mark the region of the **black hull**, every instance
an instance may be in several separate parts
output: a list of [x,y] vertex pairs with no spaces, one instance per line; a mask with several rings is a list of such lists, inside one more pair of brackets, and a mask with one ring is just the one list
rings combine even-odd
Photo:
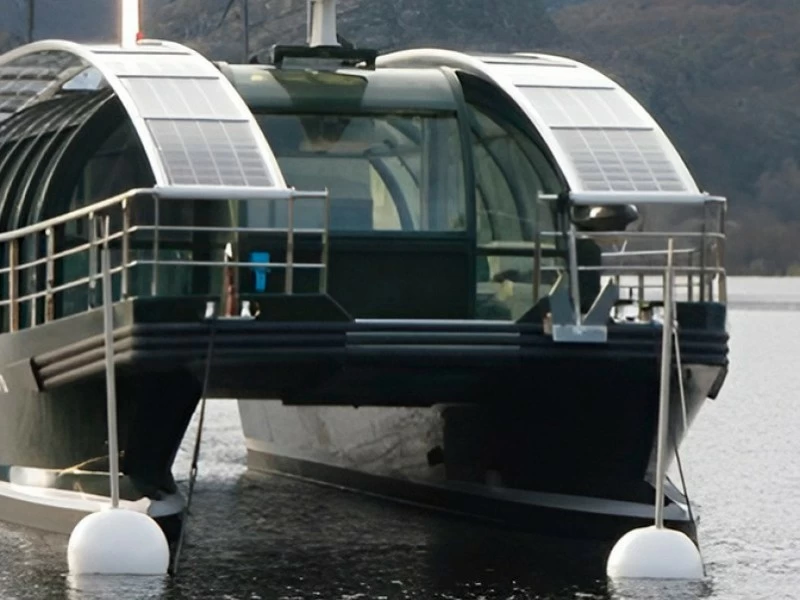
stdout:
[[[539,385],[536,402],[487,405],[442,405],[429,408],[402,408],[290,407],[274,401],[239,401],[250,468],[291,475],[318,482],[488,520],[525,531],[580,538],[615,539],[629,529],[653,523],[655,492],[651,482],[655,467],[655,439],[658,381],[656,375],[600,376],[599,372],[567,379],[551,365],[550,375],[560,386]],[[687,416],[689,426],[721,373],[721,368],[691,364],[685,369]],[[671,483],[667,490],[667,525],[696,537],[684,496]],[[677,391],[672,398],[669,460],[684,437],[683,410]]]
[[[261,297],[263,318],[202,322],[205,299],[138,299],[115,304],[114,359],[116,363],[123,500],[148,503],[153,516],[176,516],[183,506],[171,474],[172,461],[200,397],[212,333],[213,341],[209,397],[282,398],[284,414],[320,414],[337,406],[388,407],[377,411],[390,418],[366,442],[365,461],[378,467],[374,475],[398,479],[412,479],[403,466],[381,459],[380,445],[391,436],[418,446],[407,459],[436,473],[446,472],[442,481],[485,486],[487,473],[509,488],[652,504],[652,488],[645,482],[651,469],[656,407],[660,329],[652,326],[611,325],[608,344],[560,344],[545,335],[540,324],[472,321],[353,321],[328,296]],[[108,497],[104,354],[101,311],[94,310],[0,337],[0,413],[0,497],[4,494],[3,482],[30,487],[34,503],[67,506],[62,493],[71,491],[101,499]],[[710,327],[703,312],[697,326],[682,332],[681,345],[690,421],[707,395],[715,395],[727,365],[727,336],[715,317]],[[281,439],[275,457],[296,457],[292,445],[319,437],[319,430],[296,431],[291,419],[278,421]],[[329,466],[365,472],[361,461],[339,465],[333,458],[343,449],[322,439],[318,455],[298,458]],[[419,427],[406,427],[391,420],[395,406],[418,407]],[[249,431],[245,418],[246,437],[269,442],[265,430]],[[0,509],[0,519],[21,520],[19,511]],[[34,498],[44,489],[56,494],[45,502]],[[302,320],[311,313],[326,322]],[[676,429],[673,438],[678,444],[684,431]],[[357,428],[363,424],[356,416],[348,420]]]

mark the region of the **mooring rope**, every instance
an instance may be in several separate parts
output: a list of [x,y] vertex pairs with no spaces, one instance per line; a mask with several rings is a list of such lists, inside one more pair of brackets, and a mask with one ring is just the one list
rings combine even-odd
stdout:
[[212,316],[209,327],[209,338],[200,404],[200,409],[197,430],[189,476],[189,484],[186,503],[182,512],[180,534],[176,545],[171,572],[172,577],[177,575],[180,557],[187,527],[193,493],[198,471],[199,452],[201,445],[206,404],[206,400],[213,354],[217,318]]
[[[673,331],[676,366],[678,377],[678,383],[683,421],[683,435],[688,434],[688,413],[687,409],[679,343],[678,326],[677,319],[673,323]],[[686,499],[688,515],[693,527],[699,546],[699,534],[697,524],[691,502],[679,452],[678,444],[673,431],[673,445],[683,494]],[[705,564],[703,564],[703,570],[705,576]]]

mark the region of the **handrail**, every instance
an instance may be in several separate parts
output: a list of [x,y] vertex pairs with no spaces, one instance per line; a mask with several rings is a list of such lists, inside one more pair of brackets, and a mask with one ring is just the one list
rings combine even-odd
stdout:
[[[158,270],[163,266],[221,268],[265,268],[286,270],[285,293],[292,294],[293,269],[312,269],[320,272],[320,290],[325,293],[329,240],[327,226],[330,221],[330,198],[328,192],[299,192],[291,188],[248,188],[224,186],[181,186],[172,187],[135,188],[95,203],[38,223],[0,234],[0,247],[4,247],[8,265],[0,267],[0,276],[8,285],[8,297],[0,300],[0,306],[7,309],[7,331],[18,331],[20,324],[20,306],[29,305],[29,315],[26,326],[34,326],[41,320],[37,303],[44,299],[44,323],[55,319],[55,295],[87,285],[86,311],[95,307],[97,282],[102,276],[97,264],[100,244],[114,243],[121,254],[109,273],[121,276],[119,298],[130,298],[129,272],[136,267],[152,267],[149,294],[156,295],[158,291]],[[319,228],[294,228],[292,219],[283,227],[244,226],[237,224],[229,226],[190,226],[165,222],[173,215],[161,212],[160,204],[178,201],[194,203],[262,201],[286,201],[291,214],[296,200],[323,200],[323,221],[326,226]],[[180,251],[180,245],[189,240],[187,235],[197,233],[213,234],[218,233],[236,236],[251,234],[285,234],[289,242],[299,235],[319,235],[322,245],[320,262],[297,262],[288,250],[286,262],[258,262],[202,260],[160,258],[161,249]],[[56,266],[59,261],[82,254],[88,256],[88,273],[71,279],[56,283]],[[57,236],[66,225],[88,223],[88,241],[69,247],[58,247]],[[130,209],[142,201],[152,202],[151,222],[133,223],[134,215],[140,221],[144,218]],[[105,228],[103,236],[98,236],[96,226],[99,219],[108,224],[115,223],[116,232]],[[29,274],[27,288],[20,293],[20,274]],[[47,239],[46,248],[41,256],[41,235]],[[38,274],[38,269],[46,269],[43,282]],[[140,289],[137,294],[146,295],[146,290]],[[27,261],[19,260],[23,251]]]
[[[682,280],[676,283],[680,288],[685,285],[687,302],[710,301],[727,302],[725,255],[726,236],[725,221],[727,202],[725,198],[704,193],[696,194],[649,192],[596,192],[578,193],[567,192],[560,194],[539,194],[538,200],[550,204],[556,220],[557,231],[544,230],[538,222],[532,223],[535,232],[532,240],[505,241],[478,245],[481,255],[530,257],[534,305],[548,291],[543,282],[543,273],[556,271],[564,275],[568,291],[572,324],[580,328],[583,321],[582,306],[591,306],[593,302],[582,302],[581,297],[587,290],[585,277],[608,276],[620,288],[622,279],[638,278],[638,285],[631,285],[629,293],[633,295],[634,288],[638,289],[636,297],[640,303],[647,303],[649,295],[658,287],[663,295],[663,281],[655,287],[645,280],[663,273],[665,260],[669,254],[669,240],[682,241],[685,247],[672,249],[671,255],[682,263],[673,265],[673,273]],[[699,230],[681,230],[674,226],[666,226],[660,230],[591,230],[575,221],[573,210],[578,207],[596,207],[611,208],[626,205],[648,207],[677,208],[701,212],[694,215],[703,227]],[[551,255],[555,247],[559,265],[543,265],[543,257]],[[588,241],[596,243],[601,247],[586,254],[582,245]],[[719,221],[711,220],[718,213]]]

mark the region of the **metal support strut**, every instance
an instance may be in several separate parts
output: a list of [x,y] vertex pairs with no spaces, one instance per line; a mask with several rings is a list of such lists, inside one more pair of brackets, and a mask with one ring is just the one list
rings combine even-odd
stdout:
[[[109,242],[110,226],[110,218],[106,215],[100,222],[102,227],[101,234],[103,241],[101,253],[101,265],[104,326],[107,403],[109,469],[111,498],[111,508],[119,508],[119,462],[116,389],[113,339],[114,331],[112,289]],[[93,221],[92,228],[97,225]]]
[[673,240],[671,237],[668,241],[667,266],[665,271],[663,328],[662,337],[658,425],[655,511],[655,526],[660,529],[664,527],[664,492],[666,472],[666,446],[669,424],[670,380],[671,376],[673,328],[673,299],[674,285],[673,262]]

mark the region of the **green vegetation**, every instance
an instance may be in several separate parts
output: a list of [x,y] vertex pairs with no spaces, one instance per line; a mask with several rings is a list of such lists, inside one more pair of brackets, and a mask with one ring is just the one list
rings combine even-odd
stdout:
[[[797,272],[800,252],[793,241],[800,239],[800,82],[800,3],[795,0],[407,0],[339,0],[340,34],[358,45],[384,49],[428,45],[489,51],[539,50],[569,56],[593,65],[619,81],[652,112],[686,158],[704,190],[730,198],[728,258],[732,273],[778,275]],[[179,40],[214,58],[238,61],[243,58],[242,23],[238,5],[219,27],[226,0],[145,0],[145,34]],[[251,49],[265,49],[275,43],[302,43],[305,38],[305,2],[298,0],[251,0]],[[17,44],[25,23],[3,25],[17,36],[0,33],[0,50]],[[50,18],[49,11],[42,11],[42,20]]]
[[687,160],[701,185],[710,192],[725,195],[730,199],[729,264],[733,273],[773,275],[796,273],[800,250],[794,240],[800,240],[800,90],[800,3],[790,0],[687,0],[592,0],[551,13],[560,30],[571,37],[560,51],[592,64],[624,84],[657,118]]

